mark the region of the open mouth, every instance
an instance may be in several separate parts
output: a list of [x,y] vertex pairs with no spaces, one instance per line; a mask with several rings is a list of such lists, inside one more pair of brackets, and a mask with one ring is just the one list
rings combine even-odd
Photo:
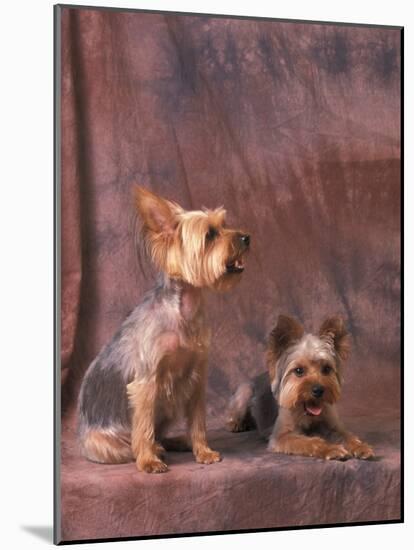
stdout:
[[320,415],[322,411],[322,407],[321,405],[311,401],[309,402],[305,402],[304,405],[305,415],[312,416],[318,416]]
[[237,258],[233,260],[232,260],[226,264],[226,273],[242,273],[244,270],[244,266],[243,259],[241,256]]

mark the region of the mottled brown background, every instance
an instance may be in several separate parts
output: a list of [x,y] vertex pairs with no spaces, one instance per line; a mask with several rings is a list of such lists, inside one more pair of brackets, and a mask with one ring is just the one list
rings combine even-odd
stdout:
[[[229,224],[245,227],[252,235],[252,251],[242,283],[232,293],[209,296],[208,310],[213,329],[208,397],[209,427],[220,428],[225,404],[238,383],[262,371],[265,339],[280,312],[296,316],[315,330],[326,315],[338,312],[346,318],[353,337],[353,354],[346,372],[342,408],[345,416],[354,417],[357,430],[365,421],[376,435],[400,414],[400,29],[393,29],[154,14],[62,8],[61,139],[62,167],[62,351],[63,465],[62,490],[64,537],[70,539],[205,530],[179,519],[171,527],[156,515],[157,504],[146,525],[121,522],[104,514],[82,526],[85,511],[74,513],[88,502],[82,489],[95,474],[108,489],[111,477],[125,470],[153,491],[153,481],[136,474],[132,465],[112,467],[90,465],[77,458],[73,436],[77,390],[86,367],[154,281],[150,268],[140,265],[133,242],[135,218],[131,198],[131,187],[137,182],[190,208],[226,206]],[[223,527],[216,509],[204,524],[208,530],[330,522],[326,514],[277,519],[243,521],[237,516]],[[392,510],[349,518],[340,511],[332,520],[396,519],[400,486],[394,486]],[[398,447],[398,424],[392,424],[393,436],[384,439]],[[87,505],[105,510],[101,495]],[[173,470],[161,481],[174,488]],[[83,477],[78,493],[72,486],[82,470]],[[185,468],[189,457],[176,459]],[[231,440],[220,432],[224,447]],[[397,451],[394,474],[399,480]],[[376,501],[391,498],[383,493]]]

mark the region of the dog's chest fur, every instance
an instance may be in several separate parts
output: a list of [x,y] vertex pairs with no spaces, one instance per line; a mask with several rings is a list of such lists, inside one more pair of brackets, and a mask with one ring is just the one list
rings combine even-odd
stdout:
[[177,317],[175,330],[165,333],[166,347],[167,351],[157,367],[157,391],[159,398],[167,400],[171,406],[174,402],[184,404],[191,398],[195,388],[203,377],[207,356],[210,338],[210,331],[206,325],[203,310],[203,302],[201,291],[192,287],[183,287],[177,292],[175,306],[175,313]]

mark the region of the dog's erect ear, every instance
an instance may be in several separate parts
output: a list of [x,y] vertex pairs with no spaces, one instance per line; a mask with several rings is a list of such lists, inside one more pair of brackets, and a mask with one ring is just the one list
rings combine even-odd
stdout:
[[276,393],[280,381],[280,377],[277,371],[277,361],[285,350],[292,344],[300,339],[304,335],[304,330],[301,324],[296,320],[291,317],[280,314],[277,324],[271,332],[269,336],[267,347],[266,358],[267,366],[273,393]]
[[341,360],[345,360],[348,358],[350,351],[350,337],[345,325],[344,320],[340,317],[335,316],[326,319],[322,324],[320,328],[319,334],[321,338],[329,341],[332,343],[336,353]]
[[278,316],[277,324],[271,332],[269,336],[268,344],[268,348],[274,355],[278,359],[288,346],[302,337],[304,332],[302,325],[298,321],[291,317],[283,315]]
[[177,214],[182,210],[180,206],[165,199],[160,197],[144,188],[135,185],[134,190],[135,204],[142,222],[145,229],[149,230],[154,233],[164,234],[168,234],[173,232],[177,225]]

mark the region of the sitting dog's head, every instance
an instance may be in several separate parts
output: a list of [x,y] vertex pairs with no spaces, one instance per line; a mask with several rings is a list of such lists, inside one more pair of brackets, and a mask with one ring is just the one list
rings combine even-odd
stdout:
[[341,364],[348,356],[350,345],[349,336],[342,319],[338,317],[332,317],[325,320],[320,329],[318,335],[305,334],[302,325],[293,318],[281,315],[269,338],[266,356],[272,391],[280,407],[294,409],[299,413],[312,417],[317,417],[321,415],[326,404],[333,404],[339,399],[341,387]]
[[243,231],[227,228],[225,224],[225,210],[221,207],[214,210],[203,210],[187,211],[177,204],[140,187],[135,187],[136,206],[142,223],[142,232],[147,250],[156,266],[170,277],[181,280],[196,287],[207,287],[218,290],[227,290],[239,281],[244,270],[244,258],[250,246],[250,236]]

